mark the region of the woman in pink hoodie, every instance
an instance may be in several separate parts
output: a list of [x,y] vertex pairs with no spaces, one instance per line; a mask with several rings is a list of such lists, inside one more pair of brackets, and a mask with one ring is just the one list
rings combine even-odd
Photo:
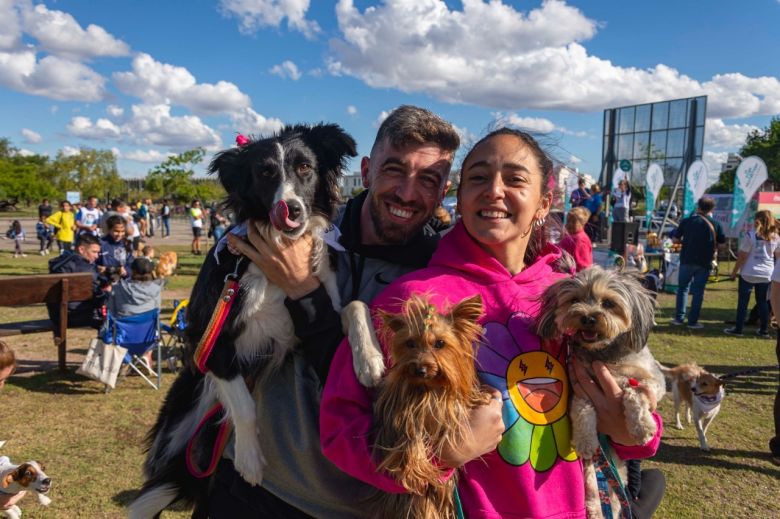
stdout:
[[[539,309],[539,294],[556,280],[573,272],[573,267],[550,240],[547,218],[551,203],[552,163],[533,138],[517,130],[499,129],[475,144],[463,162],[458,197],[460,221],[442,240],[428,267],[396,280],[374,302],[372,306],[394,312],[400,311],[400,303],[414,293],[425,293],[440,310],[477,293],[481,295],[485,312],[480,322],[486,331],[477,350],[477,368],[482,382],[497,389],[493,403],[473,411],[470,423],[474,437],[456,452],[444,452],[432,462],[440,465],[445,478],[455,469],[460,469],[458,492],[466,518],[585,518],[582,463],[571,447],[568,414],[569,376],[575,375],[582,385],[595,386],[595,381],[582,379],[581,367],[575,372],[567,370],[566,353],[560,344],[541,343],[533,328]],[[344,471],[387,492],[405,492],[389,475],[378,472],[372,454],[372,392],[360,385],[354,373],[350,348],[345,339],[333,359],[322,397],[320,424],[323,453]],[[622,458],[653,456],[660,441],[661,423],[656,438],[641,446],[627,446],[631,441],[614,400],[597,403],[600,430],[611,437],[613,446]],[[605,385],[603,370],[596,369],[601,386]]]

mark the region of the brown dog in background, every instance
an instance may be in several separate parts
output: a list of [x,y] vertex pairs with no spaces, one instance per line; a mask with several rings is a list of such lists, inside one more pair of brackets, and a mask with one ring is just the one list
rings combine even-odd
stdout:
[[692,417],[698,436],[701,450],[710,451],[706,436],[707,429],[719,411],[724,393],[724,381],[700,367],[695,363],[688,363],[679,365],[672,368],[667,368],[658,363],[659,367],[667,379],[671,381],[675,412],[676,428],[683,429],[680,417],[680,408],[683,402],[686,406],[686,418],[690,425]]
[[159,260],[155,268],[155,278],[160,279],[171,276],[174,274],[178,264],[178,259],[176,251],[168,251],[160,254]]

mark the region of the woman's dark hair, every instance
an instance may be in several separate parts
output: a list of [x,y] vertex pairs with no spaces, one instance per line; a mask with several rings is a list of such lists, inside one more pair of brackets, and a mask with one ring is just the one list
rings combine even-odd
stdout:
[[20,221],[15,219],[12,223],[12,228],[14,232],[18,235],[22,233],[22,226]]
[[125,220],[121,215],[116,214],[109,217],[106,221],[106,225],[109,231],[115,226],[118,225],[126,226]]
[[[492,131],[474,144],[464,158],[461,165],[461,171],[475,149],[483,143],[494,137],[506,135],[513,136],[520,140],[531,152],[536,160],[542,174],[541,195],[545,196],[553,190],[555,184],[552,159],[531,134],[514,128],[502,127]],[[544,224],[538,227],[532,222],[531,236],[528,243],[523,261],[526,266],[533,264],[540,252],[553,242],[552,237],[554,233],[561,235],[563,231],[560,221],[548,214]],[[457,190],[459,195],[460,183]]]

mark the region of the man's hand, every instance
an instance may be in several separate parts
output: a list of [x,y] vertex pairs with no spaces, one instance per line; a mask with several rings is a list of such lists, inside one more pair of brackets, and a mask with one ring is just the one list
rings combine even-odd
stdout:
[[19,501],[26,495],[26,491],[22,491],[15,494],[8,494],[0,493],[0,510],[5,510],[9,509],[13,506]]
[[230,246],[251,260],[266,276],[270,282],[280,287],[290,299],[300,299],[313,291],[319,286],[320,282],[311,272],[312,236],[307,234],[294,241],[283,239],[280,244],[272,240],[267,240],[258,232],[254,223],[249,223],[248,228],[248,241],[230,233],[227,238]]
[[[612,441],[624,445],[637,445],[636,441],[628,432],[623,406],[623,391],[618,385],[603,362],[597,361],[591,365],[597,380],[592,379],[579,361],[573,358],[569,366],[569,375],[574,390],[577,396],[590,400],[596,410],[598,431],[610,437]],[[646,387],[640,386],[636,389],[642,390],[648,398],[651,412],[656,410],[657,403],[654,394]]]
[[497,389],[491,389],[492,398],[487,404],[473,409],[470,414],[469,425],[470,431],[466,432],[462,445],[443,451],[440,460],[446,467],[457,468],[472,460],[495,450],[502,437],[505,429],[502,417],[502,395]]

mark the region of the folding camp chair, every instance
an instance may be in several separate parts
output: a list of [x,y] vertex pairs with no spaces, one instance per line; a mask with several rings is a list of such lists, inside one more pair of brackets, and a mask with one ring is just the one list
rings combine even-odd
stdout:
[[185,331],[187,324],[186,316],[189,300],[185,299],[180,301],[174,299],[173,304],[174,309],[169,321],[167,324],[161,322],[161,340],[162,344],[166,349],[166,355],[169,370],[175,373],[178,371],[178,362],[183,359],[186,349],[186,344]]
[[[105,323],[100,333],[104,343],[122,346],[128,350],[123,361],[123,367],[127,364],[127,370],[122,369],[126,374],[131,368],[151,386],[155,389],[159,389],[161,382],[161,351],[159,321],[159,309],[154,309],[137,315],[122,317],[117,317],[108,312]],[[157,350],[157,367],[156,371],[148,364],[144,355],[153,349]],[[156,377],[156,384],[149,376]]]

